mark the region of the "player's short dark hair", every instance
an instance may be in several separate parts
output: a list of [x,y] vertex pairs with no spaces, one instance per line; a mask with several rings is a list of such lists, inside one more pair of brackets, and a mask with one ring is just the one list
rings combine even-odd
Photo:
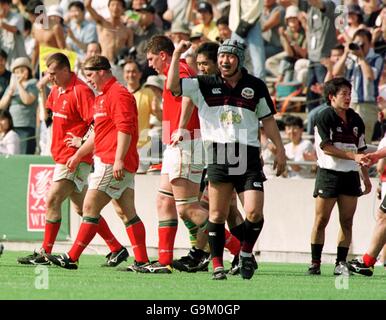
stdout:
[[0,119],[8,119],[9,123],[9,130],[15,129],[14,128],[14,126],[12,116],[10,112],[6,109],[2,110],[0,110]]
[[350,82],[346,79],[342,77],[337,77],[339,78],[334,78],[328,81],[324,84],[324,90],[323,94],[326,101],[328,105],[331,105],[331,100],[329,99],[329,95],[336,96],[339,91],[343,88],[347,88],[351,91],[352,86]]
[[304,128],[304,124],[302,118],[301,118],[297,116],[290,115],[286,117],[285,116],[284,122],[284,126],[287,127],[295,127]]
[[172,56],[174,51],[174,45],[171,39],[168,37],[161,35],[156,35],[151,38],[146,47],[146,52],[155,54],[159,54],[162,51],[166,52],[168,55]]
[[216,26],[222,25],[226,25],[229,26],[229,17],[227,16],[221,16],[216,22]]
[[345,45],[340,44],[336,45],[333,49],[332,47],[332,50],[339,50],[344,51],[345,47],[343,46]]
[[85,8],[84,4],[80,1],[74,1],[70,3],[68,7],[69,11],[72,7],[75,7],[79,9],[83,12],[85,12]]
[[57,63],[57,67],[61,68],[59,69],[68,68],[69,71],[71,71],[71,68],[69,60],[67,56],[62,53],[55,53],[51,55],[47,58],[46,64],[48,68],[52,63]]
[[217,54],[219,46],[219,44],[215,42],[204,42],[206,43],[202,43],[197,49],[196,55],[201,54],[205,56],[209,59],[213,61],[213,63],[217,64]]

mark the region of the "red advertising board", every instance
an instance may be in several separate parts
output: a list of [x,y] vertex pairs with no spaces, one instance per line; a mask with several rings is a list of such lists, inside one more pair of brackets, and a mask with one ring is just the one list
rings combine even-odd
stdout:
[[30,164],[29,169],[28,187],[27,196],[27,231],[44,231],[45,224],[46,204],[49,189],[52,183],[53,176],[54,170],[55,165],[40,165]]

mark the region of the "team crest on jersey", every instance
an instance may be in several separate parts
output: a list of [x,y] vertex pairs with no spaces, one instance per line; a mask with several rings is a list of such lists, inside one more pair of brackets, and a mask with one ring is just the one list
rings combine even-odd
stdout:
[[243,89],[241,93],[241,96],[246,99],[252,99],[254,96],[254,90],[251,88],[247,87]]
[[353,129],[353,133],[357,138],[358,136],[358,127],[354,127]]
[[232,111],[226,111],[228,112],[223,112],[220,116],[220,121],[225,124],[228,125],[233,124],[237,124],[241,123],[241,119],[242,121],[240,114],[238,114]]
[[337,127],[336,131],[340,133],[342,133],[342,128],[341,127]]
[[212,94],[221,94],[222,92],[221,93],[221,88],[212,88]]

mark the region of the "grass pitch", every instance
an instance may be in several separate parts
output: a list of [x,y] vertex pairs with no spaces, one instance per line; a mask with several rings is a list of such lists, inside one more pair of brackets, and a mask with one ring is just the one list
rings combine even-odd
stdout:
[[[183,273],[176,271],[172,274],[140,274],[119,271],[115,268],[103,268],[99,266],[106,260],[102,255],[82,255],[78,270],[65,270],[54,266],[44,267],[25,266],[16,263],[16,258],[31,253],[25,252],[5,252],[0,259],[0,299],[5,300],[74,300],[191,300],[285,300],[289,299],[302,300],[319,300],[323,299],[342,300],[384,300],[386,296],[386,270],[382,267],[376,267],[374,276],[369,278],[358,275],[347,278],[337,278],[333,276],[333,265],[322,265],[322,276],[306,276],[307,264],[271,263],[259,263],[259,269],[251,280],[244,280],[239,276],[228,276],[228,281],[211,281],[211,272]],[[123,263],[118,268],[127,265]]]

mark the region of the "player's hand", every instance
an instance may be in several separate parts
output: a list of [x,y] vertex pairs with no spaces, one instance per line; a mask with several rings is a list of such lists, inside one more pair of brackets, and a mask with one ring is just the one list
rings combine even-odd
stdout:
[[69,132],[65,133],[71,137],[69,137],[65,138],[64,141],[65,142],[67,147],[71,147],[80,148],[82,143],[82,138],[80,137],[75,136],[73,133]]
[[68,159],[66,163],[66,167],[68,168],[70,172],[74,172],[78,166],[80,162],[80,160],[76,153]]
[[375,163],[379,160],[379,157],[374,153],[368,153],[370,154],[365,154],[361,157],[359,162],[357,161],[360,165],[365,167],[369,167]]
[[364,179],[363,184],[364,182],[365,189],[362,194],[363,195],[369,194],[371,192],[372,186],[370,179],[366,178],[368,179]]
[[124,164],[123,160],[115,160],[113,167],[113,176],[116,180],[120,181],[123,180],[124,176],[125,176],[124,171]]
[[190,135],[188,130],[182,129],[181,128],[174,131],[171,136],[171,146],[175,146],[181,141],[185,140],[189,140],[190,139]]
[[286,157],[284,149],[282,150],[277,150],[276,156],[274,162],[273,167],[274,171],[276,168],[276,176],[281,176],[284,171],[285,171],[286,167]]
[[190,41],[182,40],[181,40],[175,49],[175,52],[181,54],[185,52],[191,47],[191,43]]

